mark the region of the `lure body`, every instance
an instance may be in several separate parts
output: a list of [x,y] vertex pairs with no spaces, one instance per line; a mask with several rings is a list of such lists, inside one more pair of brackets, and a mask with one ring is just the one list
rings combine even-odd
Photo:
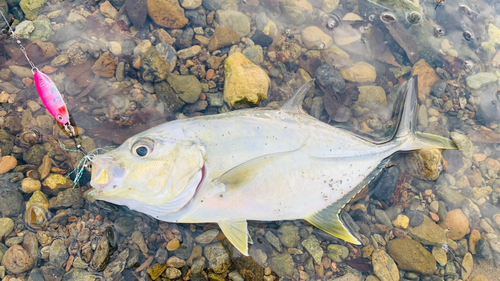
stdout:
[[63,125],[69,124],[69,115],[65,104],[60,93],[55,85],[52,81],[47,75],[43,73],[38,70],[34,74],[34,81],[38,92],[40,96],[42,101],[52,116],[59,122]]

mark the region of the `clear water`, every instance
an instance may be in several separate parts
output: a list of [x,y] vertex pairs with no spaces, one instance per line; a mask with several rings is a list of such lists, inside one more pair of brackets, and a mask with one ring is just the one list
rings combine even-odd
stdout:
[[[304,221],[280,222],[249,222],[249,232],[253,240],[248,257],[243,257],[224,237],[216,224],[179,224],[160,222],[140,213],[88,198],[90,171],[74,170],[81,158],[74,145],[44,108],[31,79],[31,72],[12,37],[4,34],[0,47],[2,51],[0,113],[3,130],[0,145],[3,155],[17,158],[16,167],[0,176],[1,213],[14,222],[13,230],[6,233],[1,246],[8,275],[24,280],[137,280],[148,280],[158,272],[158,280],[385,280],[487,280],[496,280],[500,258],[500,179],[500,137],[498,88],[500,84],[500,1],[409,1],[323,0],[279,1],[275,0],[209,1],[171,1],[177,10],[162,11],[166,2],[149,0],[150,10],[148,16],[146,1],[62,1],[48,0],[39,11],[28,11],[23,1],[0,1],[0,7],[6,7],[23,45],[40,38],[28,48],[28,53],[39,69],[49,74],[63,96],[84,148],[89,151],[99,148],[111,150],[132,135],[171,120],[223,113],[253,106],[279,108],[307,79],[316,78],[314,90],[307,94],[303,107],[312,116],[375,142],[384,142],[392,137],[401,109],[401,85],[413,75],[419,75],[419,102],[417,130],[449,137],[452,131],[473,142],[459,141],[461,150],[394,156],[395,166],[387,169],[343,211],[342,218],[364,245],[352,245],[325,233]],[[255,104],[237,100],[233,107],[223,100],[226,92],[224,60],[236,52],[242,52],[270,78],[266,97]],[[75,180],[75,173],[81,176],[76,190],[71,192],[72,183],[61,178],[59,191],[48,190],[49,183],[33,170],[48,168],[41,162],[44,155],[50,157],[52,178],[58,173]],[[399,251],[390,249],[391,241],[412,236],[428,261],[438,259],[435,268],[420,260],[405,262],[398,255],[412,254],[411,246],[399,246]],[[43,194],[52,202],[48,211],[39,202],[29,210],[25,205],[40,182]],[[427,243],[415,232],[422,227],[448,236],[448,240]],[[11,264],[21,260],[7,250],[20,242],[27,251],[22,257],[35,260],[23,266]],[[154,46],[161,58],[146,60],[148,46]],[[202,89],[184,94],[184,84],[191,84]],[[410,219],[410,227],[400,226],[397,216]],[[177,74],[192,80],[172,79]]]

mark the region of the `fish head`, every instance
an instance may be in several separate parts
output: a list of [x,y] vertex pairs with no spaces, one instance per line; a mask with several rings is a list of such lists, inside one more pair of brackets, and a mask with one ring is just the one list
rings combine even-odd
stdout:
[[96,199],[127,206],[131,209],[145,213],[155,217],[163,216],[177,211],[187,204],[194,196],[204,177],[204,163],[205,149],[195,137],[186,137],[184,130],[174,130],[155,132],[150,130],[130,138],[115,150],[95,157],[92,163],[92,170],[91,185],[95,190],[91,195]]

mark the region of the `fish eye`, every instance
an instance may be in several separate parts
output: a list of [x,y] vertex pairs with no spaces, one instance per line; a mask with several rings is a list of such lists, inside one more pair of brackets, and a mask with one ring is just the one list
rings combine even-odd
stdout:
[[393,13],[389,12],[383,12],[382,14],[381,12],[380,18],[383,23],[388,24],[392,22],[396,21],[396,17]]
[[153,151],[154,147],[154,142],[150,139],[144,139],[137,141],[132,147],[132,153],[136,156],[141,157],[145,157],[147,156]]
[[473,33],[470,31],[464,31],[463,33],[463,37],[468,41],[472,41],[474,40],[473,36],[474,37]]

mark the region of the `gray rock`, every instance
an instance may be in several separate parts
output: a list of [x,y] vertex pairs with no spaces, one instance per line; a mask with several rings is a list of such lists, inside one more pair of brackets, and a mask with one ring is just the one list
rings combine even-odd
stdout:
[[65,274],[62,280],[63,281],[94,281],[101,278],[100,276],[96,276],[85,270],[76,268],[72,268],[70,271]]
[[257,45],[253,46],[251,46],[244,49],[242,52],[249,60],[258,65],[262,63],[263,61],[263,50],[261,46]]
[[8,249],[8,248],[5,244],[1,243],[0,244],[0,261],[1,261],[5,253]]
[[336,279],[330,279],[333,281],[359,281],[360,279],[359,277],[351,273],[348,273],[340,277],[334,278]]
[[468,251],[468,244],[466,239],[462,239],[457,242],[457,249],[455,249],[455,255],[463,257]]
[[202,87],[200,82],[195,76],[191,75],[176,75],[172,74],[167,77],[168,83],[179,97],[183,101],[187,103],[195,103],[199,98],[202,91]]
[[303,240],[301,244],[311,255],[316,263],[317,264],[321,264],[321,259],[324,253],[322,248],[320,247],[319,242],[315,236],[314,235],[310,235],[307,239]]
[[79,208],[83,206],[83,199],[80,195],[78,189],[69,188],[67,189],[62,191],[58,193],[56,197],[51,198],[49,201],[49,208],[52,209],[58,209],[71,207],[74,208]]
[[291,255],[287,253],[283,254],[281,254],[275,257],[274,257],[270,260],[270,264],[271,268],[275,271],[278,276],[286,276],[284,275],[292,276],[295,265],[293,259]]
[[28,279],[30,281],[45,281],[44,277],[43,277],[39,268],[34,268],[30,273]]
[[410,228],[408,233],[412,238],[421,243],[425,245],[434,245],[438,246],[446,243],[446,235],[444,229],[439,226],[427,216],[424,216],[424,220],[423,223],[416,227]]
[[24,200],[20,192],[16,190],[9,188],[0,188],[0,211],[3,216],[10,217],[15,216],[19,214],[25,210]]
[[204,0],[202,4],[203,7],[209,10],[214,11],[219,10],[224,2],[226,2],[223,0]]
[[[206,20],[206,16],[207,12],[202,8],[201,7],[193,10],[187,10],[185,11],[185,15],[190,21],[192,26],[195,27],[202,27],[204,28],[208,26]],[[203,13],[198,12],[201,10]],[[204,3],[208,1],[203,1]]]
[[[23,160],[28,164],[34,165],[38,166],[41,165],[43,156],[45,155],[45,150],[43,146],[38,144],[30,147],[27,151],[23,153]],[[3,155],[3,151],[2,149],[2,153]]]
[[125,63],[123,62],[119,62],[115,71],[115,76],[118,82],[119,81],[123,81],[125,77],[124,78],[124,73]]
[[65,269],[60,266],[57,266],[50,264],[40,267],[40,272],[43,278],[43,280],[48,281],[58,281],[62,279],[65,273]]
[[49,262],[53,264],[61,267],[66,260],[68,259],[69,255],[68,250],[67,252],[67,247],[65,244],[65,240],[63,239],[55,239],[52,243],[50,247],[49,256]]
[[323,64],[317,69],[315,73],[315,77],[321,85],[325,88],[332,85],[334,91],[338,93],[343,93],[345,89],[345,82],[341,75],[332,65],[328,64]]
[[221,243],[218,242],[216,243],[205,246],[204,251],[205,257],[207,258],[209,265],[214,271],[216,273],[222,273],[226,271],[229,267],[231,263],[228,252]]
[[6,239],[5,244],[8,247],[10,247],[14,245],[18,245],[22,243],[24,239],[24,237],[22,236],[17,236],[13,237]]
[[315,97],[313,100],[311,107],[310,114],[312,116],[317,119],[319,119],[325,108],[324,105],[324,101],[323,97]]
[[282,252],[281,244],[279,238],[271,232],[269,231],[267,231],[264,236],[269,243],[273,246],[280,252]]
[[33,24],[35,28],[31,34],[30,40],[32,41],[36,40],[47,41],[50,35],[52,30],[51,31],[50,23],[46,21],[42,20],[35,20],[34,19]]
[[206,93],[207,99],[210,106],[215,107],[221,107],[224,105],[223,96],[223,92],[218,92],[216,93]]
[[109,244],[106,238],[107,237],[102,237],[99,241],[98,243],[91,261],[91,265],[98,271],[103,271],[105,268],[109,260],[110,251]]
[[207,244],[213,241],[215,237],[219,234],[219,230],[217,229],[209,229],[211,230],[206,231],[198,236],[194,239],[197,243],[199,243],[203,245]]
[[184,49],[189,47],[192,45],[192,41],[194,36],[194,32],[193,28],[189,27],[186,27],[181,34],[181,36],[176,40],[175,44],[178,49]]
[[205,258],[203,257],[199,257],[195,259],[194,259],[193,263],[191,267],[191,270],[193,274],[197,274],[202,272],[205,267]]
[[169,67],[170,72],[172,72],[176,65],[177,59],[176,51],[172,46],[165,43],[160,43],[155,46],[161,58],[167,62],[169,64],[170,68]]
[[447,85],[445,80],[438,80],[434,85],[432,89],[432,94],[436,97],[441,98],[441,95],[445,93],[446,88],[446,84]]
[[385,211],[378,209],[376,209],[374,214],[375,216],[375,217],[379,223],[383,224],[389,228],[389,230],[393,229],[392,223],[391,221],[385,212]]
[[155,256],[156,261],[160,264],[165,264],[168,258],[168,253],[167,249],[163,248],[159,248],[156,253]]
[[107,281],[111,281],[116,280],[116,278],[120,275],[124,268],[128,257],[129,255],[129,249],[127,248],[121,252],[115,257],[117,258],[107,265],[103,273],[106,280]]
[[494,82],[498,80],[498,78],[494,73],[488,72],[481,72],[476,74],[466,77],[466,82],[469,87],[473,89],[479,89],[484,86],[490,83]]
[[260,31],[263,30],[266,25],[268,21],[268,19],[265,12],[262,12],[258,14],[255,19],[257,29]]
[[164,103],[165,107],[165,109],[169,111],[170,112],[176,112],[180,110],[185,104],[178,96],[174,90],[167,82],[163,81],[162,82],[154,84],[155,88],[155,91],[159,100]]
[[134,217],[119,217],[114,221],[114,225],[117,231],[121,234],[125,236],[130,236],[134,230],[136,223],[133,218]]
[[289,222],[282,224],[277,231],[278,235],[279,238],[282,244],[286,247],[292,248],[297,246],[300,240],[299,234],[299,230],[297,226],[290,222]]
[[11,233],[14,228],[14,222],[12,219],[8,218],[0,218],[0,240],[1,240],[5,237]]
[[216,18],[217,22],[221,25],[229,26],[232,29],[241,37],[243,37],[250,33],[250,23],[248,17],[243,13],[231,10],[218,10],[216,13]]

